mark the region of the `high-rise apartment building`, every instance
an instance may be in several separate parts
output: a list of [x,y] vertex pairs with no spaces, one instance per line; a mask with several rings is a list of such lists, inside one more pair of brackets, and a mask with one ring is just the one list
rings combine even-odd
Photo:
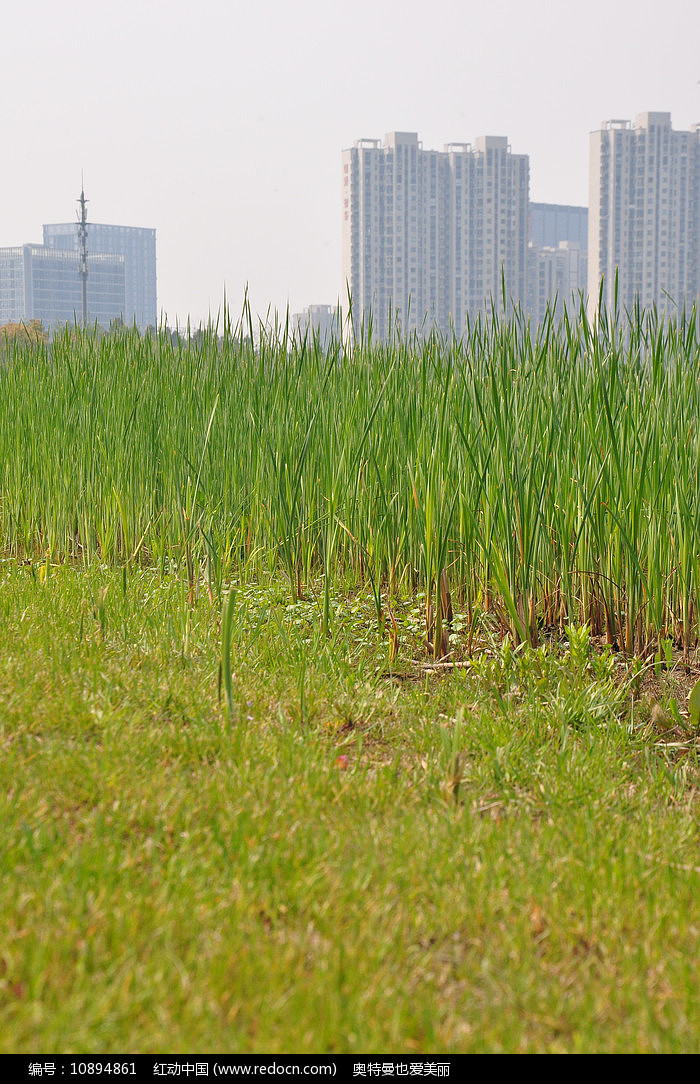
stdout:
[[504,283],[507,305],[526,303],[529,167],[527,155],[513,155],[505,137],[483,137],[472,144],[449,144],[443,151],[425,150],[414,132],[392,132],[381,141],[362,139],[343,152],[343,276],[351,295],[356,333],[364,320],[365,333],[371,320],[374,335],[386,340],[394,326],[405,332],[435,328],[463,333],[468,317],[489,309],[493,302],[500,308]]
[[386,340],[392,327],[399,326],[406,332],[432,324],[445,325],[449,310],[448,238],[446,226],[449,219],[449,188],[446,156],[423,150],[416,133],[394,132],[386,136],[383,146],[379,140],[361,140],[343,154],[343,277],[351,295],[355,325],[372,320],[373,333]]
[[665,308],[696,300],[700,295],[700,125],[694,125],[690,131],[673,131],[669,112],[649,112],[638,115],[633,124],[626,120],[610,120],[590,136],[589,281],[589,304],[596,305],[603,279],[603,302],[610,308],[614,302],[615,280],[617,275],[618,304],[628,308],[635,304]]
[[455,327],[461,334],[469,317],[494,306],[526,305],[529,185],[529,159],[527,155],[513,154],[505,137],[478,137],[473,146],[450,144],[446,149],[450,167],[452,210],[449,232],[453,245],[451,307]]
[[[99,253],[123,256],[125,269],[125,306],[122,315],[124,322],[128,324],[136,323],[142,329],[157,324],[156,273],[156,229],[103,224],[87,222],[88,264],[89,269],[93,255]],[[75,222],[43,225],[43,241],[47,248],[78,253],[78,235]]]

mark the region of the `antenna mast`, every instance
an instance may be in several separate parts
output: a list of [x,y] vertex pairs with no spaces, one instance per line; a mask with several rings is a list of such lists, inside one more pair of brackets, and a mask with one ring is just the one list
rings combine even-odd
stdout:
[[84,182],[81,174],[81,194],[79,198],[80,212],[78,216],[79,262],[79,271],[82,287],[82,327],[87,328],[87,288],[88,266],[87,231],[87,201],[84,192]]

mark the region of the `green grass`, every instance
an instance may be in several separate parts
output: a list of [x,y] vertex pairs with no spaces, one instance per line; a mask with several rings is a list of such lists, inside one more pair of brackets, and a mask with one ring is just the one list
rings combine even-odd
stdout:
[[464,338],[333,347],[290,343],[283,327],[254,339],[250,316],[184,340],[120,330],[103,338],[76,331],[46,343],[17,343],[0,363],[0,722],[3,834],[0,891],[0,1050],[25,1052],[436,1053],[451,1051],[696,1051],[700,1042],[698,974],[698,739],[685,700],[696,680],[700,603],[700,332],[696,310],[663,321],[653,312],[588,320],[583,310],[534,331],[519,319],[475,323]]
[[700,1041],[698,973],[698,771],[695,738],[681,726],[660,735],[651,718],[652,696],[668,712],[681,702],[682,670],[638,671],[576,631],[550,648],[514,648],[494,620],[482,620],[468,661],[469,617],[456,606],[451,647],[462,668],[426,671],[424,604],[407,588],[393,600],[400,650],[392,662],[389,635],[378,636],[372,587],[326,595],[322,578],[310,579],[297,603],[279,573],[237,583],[230,609],[230,705],[222,663],[220,606],[201,580],[191,596],[187,574],[58,563],[20,564],[12,558],[0,566],[0,794],[3,828],[0,891],[0,1050],[31,1052],[299,1052],[598,1051],[695,1052]]

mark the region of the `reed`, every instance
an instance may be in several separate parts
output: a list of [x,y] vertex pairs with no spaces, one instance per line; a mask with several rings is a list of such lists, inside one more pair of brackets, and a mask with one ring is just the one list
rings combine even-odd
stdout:
[[590,320],[582,308],[532,329],[521,319],[477,318],[462,339],[437,336],[372,344],[369,323],[352,343],[323,352],[317,340],[294,343],[284,323],[255,335],[249,311],[236,326],[229,316],[193,337],[119,330],[102,337],[72,329],[47,344],[28,341],[0,367],[0,548],[5,554],[35,560],[150,564],[179,569],[193,592],[202,584],[219,597],[230,578],[245,582],[279,566],[296,601],[319,579],[323,628],[331,629],[331,596],[371,581],[380,629],[393,592],[426,591],[426,634],[436,656],[445,651],[444,622],[453,598],[473,622],[486,610],[515,641],[536,644],[544,629],[582,623],[627,653],[644,653],[672,639],[691,652],[698,640],[700,527],[700,332],[696,309],[670,316],[638,311]]

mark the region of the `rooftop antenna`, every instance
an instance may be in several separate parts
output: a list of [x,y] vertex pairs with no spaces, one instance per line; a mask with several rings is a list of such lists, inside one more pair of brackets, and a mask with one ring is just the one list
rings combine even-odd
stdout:
[[81,194],[78,201],[81,210],[78,214],[79,267],[82,289],[82,328],[87,328],[87,288],[88,266],[87,231],[87,201],[84,192],[84,178],[81,170]]

